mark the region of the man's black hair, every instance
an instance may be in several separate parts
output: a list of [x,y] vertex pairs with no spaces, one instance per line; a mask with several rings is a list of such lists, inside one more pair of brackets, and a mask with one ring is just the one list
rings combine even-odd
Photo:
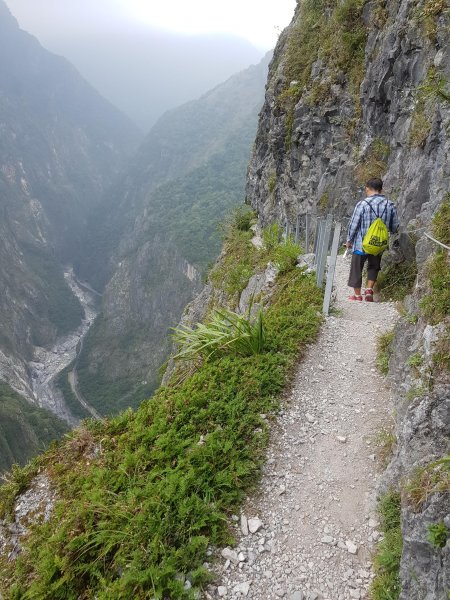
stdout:
[[366,187],[374,190],[377,192],[381,192],[383,188],[383,181],[379,178],[372,178],[367,181],[366,186]]

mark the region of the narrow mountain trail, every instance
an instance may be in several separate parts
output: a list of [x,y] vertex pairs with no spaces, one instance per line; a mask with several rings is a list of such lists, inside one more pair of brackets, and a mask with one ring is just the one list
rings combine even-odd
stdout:
[[79,391],[78,384],[78,380],[77,375],[75,367],[73,370],[68,373],[68,381],[72,391],[78,401],[90,414],[94,419],[101,421],[104,419],[84,398]]
[[248,598],[258,600],[285,598],[289,600],[331,600],[366,599],[372,574],[371,553],[378,538],[375,490],[381,472],[377,462],[375,437],[380,430],[390,424],[393,407],[388,384],[375,368],[377,337],[392,328],[399,315],[391,303],[348,302],[347,279],[350,262],[339,256],[335,279],[337,298],[334,306],[336,315],[326,319],[318,340],[299,365],[290,396],[272,431],[272,439],[258,495],[247,500],[240,518],[236,520],[238,548],[222,550],[223,561],[217,566],[220,585],[206,594],[210,598]]

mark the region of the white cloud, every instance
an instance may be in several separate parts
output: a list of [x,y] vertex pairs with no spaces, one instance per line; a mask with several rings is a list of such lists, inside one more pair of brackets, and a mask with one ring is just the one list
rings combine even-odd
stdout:
[[294,13],[296,0],[153,0],[122,0],[123,4],[139,19],[144,22],[159,28],[191,34],[220,33],[233,34],[247,39],[259,47],[269,48],[274,46],[278,35],[281,29],[288,25]]

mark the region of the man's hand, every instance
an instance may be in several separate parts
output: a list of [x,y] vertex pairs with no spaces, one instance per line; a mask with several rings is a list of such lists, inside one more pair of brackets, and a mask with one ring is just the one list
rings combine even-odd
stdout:
[[352,242],[348,241],[343,245],[348,249],[350,249],[352,246],[353,245]]

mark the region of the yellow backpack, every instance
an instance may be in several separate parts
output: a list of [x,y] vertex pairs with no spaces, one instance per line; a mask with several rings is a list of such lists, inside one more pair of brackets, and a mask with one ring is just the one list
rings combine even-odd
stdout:
[[384,213],[387,212],[387,201],[381,217],[377,214],[371,204],[372,203],[367,202],[376,218],[371,224],[363,240],[363,250],[366,254],[377,255],[388,249],[389,243],[389,232],[387,227],[382,218]]

